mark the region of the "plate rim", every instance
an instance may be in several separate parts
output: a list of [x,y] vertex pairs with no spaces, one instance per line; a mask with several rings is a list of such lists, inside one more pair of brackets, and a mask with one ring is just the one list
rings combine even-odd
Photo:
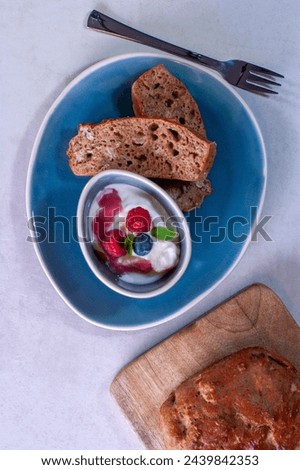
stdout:
[[[178,63],[188,65],[197,69],[211,76],[218,81],[229,90],[241,104],[246,111],[256,131],[262,152],[263,162],[263,169],[262,173],[263,181],[263,185],[256,214],[258,219],[261,215],[266,193],[267,179],[267,160],[266,149],[262,133],[255,116],[250,107],[234,88],[229,84],[219,75],[214,71],[198,64],[185,59],[167,54],[147,52],[132,52],[112,56],[98,61],[89,66],[74,77],[55,99],[43,118],[35,138],[31,153],[27,170],[25,195],[27,223],[33,215],[30,203],[30,193],[33,174],[33,169],[37,156],[37,152],[43,135],[49,120],[57,107],[72,88],[95,71],[112,63],[128,59],[134,57],[143,57],[168,59]],[[134,331],[141,330],[157,326],[163,324],[176,318],[192,308],[211,293],[215,289],[227,278],[239,263],[244,255],[250,243],[253,234],[255,230],[255,226],[253,224],[241,251],[233,263],[221,277],[210,287],[182,307],[166,317],[154,321],[136,325],[125,326],[123,325],[112,325],[93,320],[80,311],[69,299],[63,292],[56,283],[46,263],[43,259],[37,240],[33,241],[34,250],[45,274],[56,291],[69,308],[81,318],[93,325],[110,330],[119,331]]]

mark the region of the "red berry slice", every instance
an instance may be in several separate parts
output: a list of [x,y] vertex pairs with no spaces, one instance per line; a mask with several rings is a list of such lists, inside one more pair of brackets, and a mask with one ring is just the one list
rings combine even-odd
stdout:
[[152,265],[150,261],[146,260],[142,260],[134,258],[129,262],[123,263],[125,264],[119,263],[118,262],[116,258],[110,260],[110,266],[113,271],[118,274],[133,273],[148,273],[152,271]]
[[120,197],[116,189],[112,188],[109,188],[104,190],[101,194],[101,196],[98,202],[98,204],[102,209],[103,207],[105,217],[112,217],[116,215],[117,213],[121,211],[122,207],[122,202]]
[[126,218],[126,226],[128,230],[134,233],[148,232],[151,228],[151,218],[149,211],[139,206],[130,210],[129,211]]
[[112,258],[117,258],[126,255],[126,250],[123,245],[126,237],[125,233],[117,229],[112,230],[108,231],[100,242],[101,246],[107,255]]
[[104,237],[106,232],[113,222],[116,215],[120,212],[122,208],[122,204],[121,199],[117,191],[109,188],[104,190],[101,194],[98,204],[101,208],[98,212],[94,218],[93,223],[93,232],[98,240],[101,241]]
[[[99,241],[102,240],[103,237],[105,232],[105,226],[106,224],[104,218],[103,212],[101,209],[96,215],[93,220],[93,232],[95,236]],[[111,225],[112,221],[107,221],[109,222],[109,226]]]
[[152,271],[152,265],[150,261],[146,260],[137,260],[128,268],[133,270],[131,271],[134,272],[142,272],[147,273],[151,271]]

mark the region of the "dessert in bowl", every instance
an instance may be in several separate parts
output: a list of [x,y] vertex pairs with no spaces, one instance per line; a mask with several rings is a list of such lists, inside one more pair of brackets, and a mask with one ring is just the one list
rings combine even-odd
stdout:
[[[215,192],[211,192],[208,178],[199,189],[198,182],[185,185],[183,189],[171,181],[165,190],[173,194],[179,207],[184,211],[197,207],[187,218],[193,243],[192,257],[185,273],[173,288],[158,296],[136,302],[130,297],[123,296],[108,288],[94,276],[84,258],[75,236],[65,245],[61,224],[57,225],[59,232],[55,243],[38,239],[34,245],[39,261],[57,292],[71,309],[82,318],[97,326],[118,330],[133,330],[145,328],[163,323],[182,314],[205,297],[228,276],[244,254],[251,239],[250,233],[255,223],[255,219],[240,230],[248,236],[242,243],[233,243],[227,236],[219,243],[210,243],[211,235],[216,235],[219,227],[226,227],[228,220],[237,215],[244,217],[249,220],[250,207],[257,207],[259,216],[263,202],[267,177],[266,156],[262,136],[254,115],[240,96],[220,79],[200,66],[159,54],[134,53],[110,58],[94,65],[79,75],[63,92],[52,106],[43,123],[36,140],[28,172],[27,189],[27,217],[41,216],[48,221],[48,207],[56,207],[56,213],[66,218],[72,228],[81,191],[90,176],[76,176],[70,169],[65,154],[71,138],[75,135],[79,123],[97,123],[104,119],[133,115],[131,96],[131,86],[146,70],[163,63],[172,74],[182,80],[200,107],[208,138],[218,142],[218,154],[208,177]],[[213,233],[201,233],[201,226],[194,223],[200,216],[202,221],[212,215],[219,216],[219,225],[213,227]],[[211,194],[202,206],[198,208],[205,195],[205,191]],[[243,122],[242,132],[235,132]]]
[[183,275],[188,265],[191,255],[191,240],[188,226],[182,212],[177,205],[164,190],[150,180],[139,175],[124,170],[107,170],[93,177],[84,188],[79,199],[77,214],[77,229],[80,246],[83,254],[90,268],[100,281],[115,291],[126,296],[138,298],[149,298],[160,294],[171,288]]

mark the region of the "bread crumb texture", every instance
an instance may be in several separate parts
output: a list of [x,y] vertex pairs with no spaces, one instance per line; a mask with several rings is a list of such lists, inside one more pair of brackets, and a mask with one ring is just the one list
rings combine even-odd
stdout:
[[213,163],[216,151],[215,143],[206,141],[184,126],[172,121],[161,119],[130,117],[104,121],[99,124],[79,124],[78,134],[70,141],[67,153],[72,171],[77,175],[87,176],[96,174],[107,169],[117,169],[128,170],[150,178],[160,178],[193,181],[203,179],[210,169]]
[[160,64],[143,73],[134,83],[132,87],[132,99],[134,112],[136,116],[147,117],[161,117],[169,119],[173,119],[182,125],[184,125],[206,140],[206,134],[202,118],[197,103],[183,83],[169,72],[163,64]]

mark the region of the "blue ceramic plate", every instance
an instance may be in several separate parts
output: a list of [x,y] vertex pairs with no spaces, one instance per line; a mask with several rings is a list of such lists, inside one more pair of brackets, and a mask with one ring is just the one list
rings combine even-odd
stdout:
[[[240,259],[250,241],[255,209],[259,213],[263,202],[266,179],[266,158],[262,137],[255,119],[249,108],[235,91],[214,73],[186,61],[159,54],[138,53],[120,56],[99,62],[80,74],[57,99],[46,116],[36,139],[28,171],[27,190],[27,205],[28,217],[35,217],[35,246],[38,257],[48,277],[60,295],[75,312],[87,320],[97,325],[114,329],[138,329],[159,324],[182,313],[209,293],[228,275]],[[103,119],[132,115],[130,91],[131,85],[141,73],[159,63],[163,63],[175,75],[185,83],[198,103],[205,123],[209,139],[217,142],[217,155],[210,177],[214,191],[212,195],[206,198],[202,206],[187,216],[192,236],[192,258],[186,273],[178,283],[166,293],[151,299],[132,299],[113,292],[96,278],[83,258],[76,236],[76,223],[75,218],[79,196],[88,178],[75,176],[69,168],[66,152],[69,140],[76,134],[78,124],[84,122],[97,122]]]

